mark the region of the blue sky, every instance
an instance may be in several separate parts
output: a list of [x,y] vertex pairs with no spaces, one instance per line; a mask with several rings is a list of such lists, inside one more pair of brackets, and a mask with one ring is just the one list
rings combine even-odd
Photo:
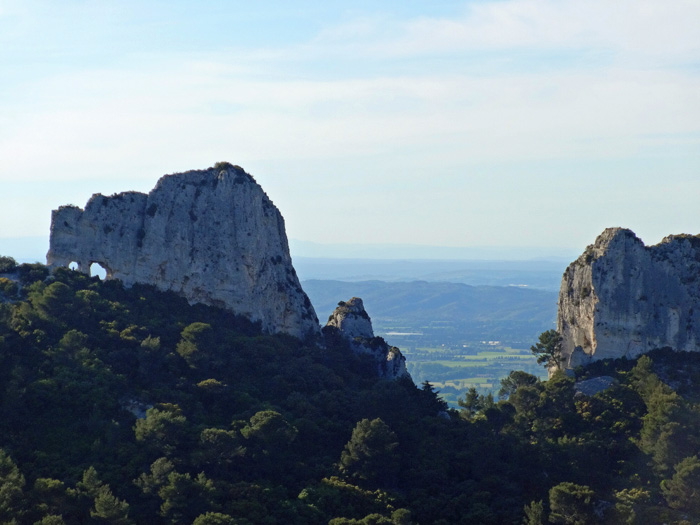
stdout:
[[568,248],[580,253],[606,226],[629,226],[649,244],[671,233],[700,233],[700,8],[698,1],[600,0],[396,1],[314,2],[50,1],[0,0],[0,252],[3,238],[48,235],[51,209],[65,203],[84,205],[91,194],[135,190],[148,191],[163,174],[207,167],[225,159],[251,172],[284,214],[289,237],[315,243],[387,243],[452,246]]

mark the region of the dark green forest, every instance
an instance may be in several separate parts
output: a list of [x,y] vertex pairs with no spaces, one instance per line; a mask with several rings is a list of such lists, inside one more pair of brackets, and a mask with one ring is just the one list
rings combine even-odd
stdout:
[[117,281],[102,281],[63,268],[52,274],[40,265],[5,265],[6,278],[0,277],[0,523],[57,525],[62,523],[159,524],[492,524],[699,523],[700,515],[700,354],[655,351],[637,360],[602,361],[576,373],[581,379],[604,375],[615,377],[616,386],[589,397],[575,393],[575,379],[558,374],[546,382],[520,371],[504,379],[500,399],[471,392],[451,411],[430,384],[416,386],[409,380],[388,381],[376,378],[373,358],[355,355],[338,334],[326,329],[322,339],[303,341],[287,336],[262,334],[259,326],[222,309],[190,304],[180,297],[138,284],[127,290]]

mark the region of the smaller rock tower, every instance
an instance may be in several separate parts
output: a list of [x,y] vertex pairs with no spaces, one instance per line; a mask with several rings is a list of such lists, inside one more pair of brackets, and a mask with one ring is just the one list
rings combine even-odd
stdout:
[[371,355],[377,361],[377,372],[380,378],[395,379],[402,377],[411,378],[406,368],[406,359],[397,347],[389,346],[383,338],[374,336],[371,320],[364,307],[362,299],[354,297],[346,302],[341,301],[330,317],[324,331],[327,337],[339,335],[348,342],[352,350],[358,353]]
[[357,297],[353,297],[347,302],[340,302],[338,306],[329,319],[327,326],[331,326],[335,327],[347,338],[353,340],[356,338],[367,339],[373,339],[374,335],[370,317],[365,310],[362,299]]

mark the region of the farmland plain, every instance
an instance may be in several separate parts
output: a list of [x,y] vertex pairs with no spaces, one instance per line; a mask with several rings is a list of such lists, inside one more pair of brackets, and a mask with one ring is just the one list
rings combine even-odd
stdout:
[[339,300],[346,300],[354,296],[362,298],[366,309],[372,319],[375,335],[383,337],[389,344],[399,347],[407,359],[407,369],[416,383],[430,382],[453,407],[471,386],[482,394],[492,393],[496,396],[502,379],[512,370],[521,370],[546,378],[546,372],[536,361],[530,350],[540,333],[555,327],[557,295],[554,291],[515,286],[473,286],[461,283],[414,281],[387,282],[378,280],[353,282],[315,279],[302,282],[322,322],[333,310]]

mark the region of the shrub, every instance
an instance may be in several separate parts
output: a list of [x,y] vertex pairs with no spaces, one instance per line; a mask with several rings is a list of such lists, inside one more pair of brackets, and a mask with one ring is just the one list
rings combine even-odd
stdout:
[[3,295],[8,298],[15,298],[17,294],[18,290],[17,283],[9,279],[0,277],[0,295]]
[[15,259],[11,257],[7,256],[0,256],[0,273],[5,273],[14,271],[17,267],[17,263]]
[[42,281],[48,277],[49,271],[47,267],[39,263],[32,264],[22,264],[18,266],[19,278],[22,284],[30,284],[37,281]]

